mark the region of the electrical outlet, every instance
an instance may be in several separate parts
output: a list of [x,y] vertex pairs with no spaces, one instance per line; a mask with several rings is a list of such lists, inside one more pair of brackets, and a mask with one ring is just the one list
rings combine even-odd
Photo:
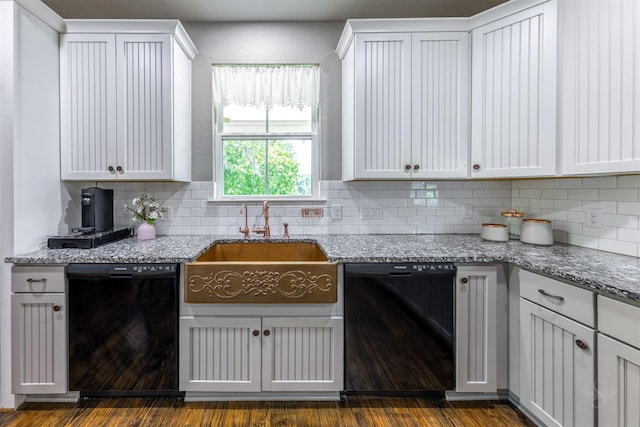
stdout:
[[597,208],[585,208],[585,226],[593,228],[602,228],[603,226],[602,210]]
[[332,220],[341,220],[342,218],[342,205],[336,204],[334,205],[332,205]]
[[383,215],[383,211],[381,207],[364,207],[360,209],[360,215],[361,219],[368,220],[377,220],[382,219]]
[[472,219],[473,217],[473,206],[471,205],[464,205],[463,219]]
[[163,218],[164,220],[168,221],[172,221],[173,219],[173,207],[171,206],[169,206],[167,211],[164,213]]

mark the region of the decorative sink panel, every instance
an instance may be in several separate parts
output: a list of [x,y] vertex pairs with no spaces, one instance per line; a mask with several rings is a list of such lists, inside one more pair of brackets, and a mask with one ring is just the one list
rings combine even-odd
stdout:
[[337,264],[328,262],[327,257],[317,244],[308,242],[258,242],[219,243],[214,245],[194,262],[185,264],[185,303],[337,303]]

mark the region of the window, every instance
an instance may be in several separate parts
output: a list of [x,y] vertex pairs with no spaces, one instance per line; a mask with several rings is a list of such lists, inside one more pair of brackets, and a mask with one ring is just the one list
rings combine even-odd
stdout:
[[279,198],[316,197],[317,181],[318,75],[319,67],[315,65],[213,65],[215,166],[216,174],[216,198],[250,197],[254,196]]

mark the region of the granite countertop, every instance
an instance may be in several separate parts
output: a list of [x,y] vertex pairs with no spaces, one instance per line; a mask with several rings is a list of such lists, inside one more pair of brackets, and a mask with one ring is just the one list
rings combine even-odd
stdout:
[[[295,237],[286,241],[317,241],[331,261],[346,263],[421,262],[487,263],[511,263],[539,273],[574,282],[582,286],[611,294],[640,303],[640,258],[614,254],[581,247],[558,244],[548,247],[529,245],[516,241],[501,243],[484,241],[477,235],[319,235]],[[193,261],[216,242],[235,242],[243,240],[226,236],[162,236],[150,241],[139,241],[133,237],[92,249],[42,249],[6,258],[5,262],[19,264],[115,263],[176,263]],[[270,241],[284,241],[273,237]],[[253,241],[264,241],[264,239],[249,239]]]

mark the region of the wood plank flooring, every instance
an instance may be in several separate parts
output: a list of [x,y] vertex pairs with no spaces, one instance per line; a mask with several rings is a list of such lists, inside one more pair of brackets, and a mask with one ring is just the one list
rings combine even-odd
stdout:
[[221,426],[273,427],[278,426],[307,427],[407,427],[440,426],[454,427],[519,426],[534,427],[533,423],[506,402],[451,402],[429,399],[349,396],[338,402],[208,402],[186,403],[179,399],[156,398],[118,399],[92,399],[73,404],[31,403],[24,404],[14,413],[0,414],[0,426],[7,427],[35,426],[39,427],[154,426],[188,427]]

